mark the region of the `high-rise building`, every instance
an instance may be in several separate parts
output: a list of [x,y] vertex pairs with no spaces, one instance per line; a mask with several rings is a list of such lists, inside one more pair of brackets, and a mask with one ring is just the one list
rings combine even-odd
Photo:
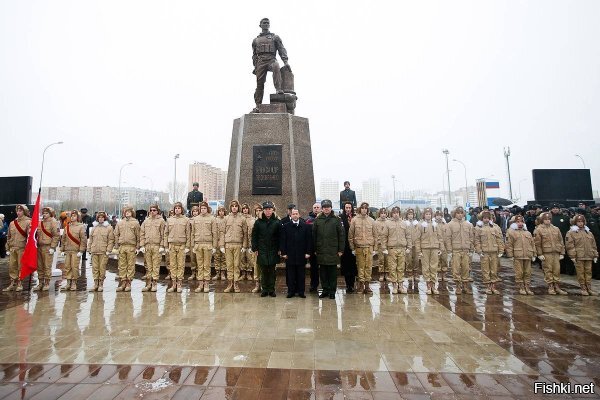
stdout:
[[340,187],[340,183],[338,180],[328,179],[321,179],[319,190],[319,195],[320,199],[328,199],[332,201],[334,208],[339,208],[339,192],[341,191]]
[[382,206],[380,183],[379,179],[375,178],[370,179],[362,182],[361,199],[362,202],[367,202],[372,207],[378,207]]
[[189,165],[188,186],[188,190],[191,192],[194,181],[199,183],[199,191],[203,193],[204,200],[223,200],[225,197],[225,192],[227,176],[227,172],[203,162],[195,162]]

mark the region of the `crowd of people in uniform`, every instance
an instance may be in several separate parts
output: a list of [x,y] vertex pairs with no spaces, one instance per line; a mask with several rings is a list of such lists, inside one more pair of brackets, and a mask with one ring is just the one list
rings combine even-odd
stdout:
[[[142,253],[146,270],[144,292],[157,292],[161,262],[165,255],[169,283],[167,292],[182,292],[186,259],[190,257],[192,274],[187,281],[197,281],[195,292],[209,292],[211,281],[226,281],[225,293],[240,293],[240,280],[255,281],[253,293],[275,297],[276,264],[285,263],[288,297],[305,297],[306,269],[310,270],[310,291],[316,293],[320,282],[322,290],[318,297],[336,298],[338,266],[345,280],[346,293],[371,293],[372,271],[376,267],[382,291],[390,290],[392,294],[418,292],[421,275],[426,284],[425,294],[439,295],[440,283],[450,270],[456,294],[472,294],[472,262],[476,253],[479,257],[483,284],[487,295],[500,294],[499,259],[504,256],[511,260],[519,294],[534,295],[531,286],[532,262],[541,261],[548,294],[568,294],[560,285],[561,264],[569,257],[575,267],[581,295],[596,295],[591,286],[592,264],[597,264],[598,254],[597,244],[598,208],[586,209],[584,204],[571,215],[557,203],[545,210],[535,206],[526,209],[474,209],[467,211],[458,206],[449,214],[447,210],[382,208],[373,215],[368,203],[363,202],[355,209],[355,198],[343,191],[340,196],[341,212],[336,216],[331,199],[316,202],[306,219],[300,217],[298,208],[293,204],[288,205],[288,215],[281,219],[275,214],[275,205],[270,201],[251,206],[232,199],[227,208],[220,206],[214,215],[209,205],[204,201],[192,206],[188,217],[182,203],[176,202],[165,219],[156,204],[149,207],[148,216],[139,224],[132,207],[123,207],[121,219],[112,224],[104,211],[98,211],[92,224],[86,210],[65,212],[66,220],[60,223],[51,207],[43,207],[37,234],[39,284],[32,289],[45,291],[49,289],[54,253],[59,252],[64,258],[65,290],[76,290],[80,261],[90,254],[94,284],[90,290],[103,291],[108,259],[112,254],[117,258],[119,284],[116,291],[130,292],[137,256]],[[17,205],[17,218],[8,225],[7,243],[10,283],[3,291],[24,290],[19,277],[21,257],[24,251],[30,227],[29,211],[25,205]]]

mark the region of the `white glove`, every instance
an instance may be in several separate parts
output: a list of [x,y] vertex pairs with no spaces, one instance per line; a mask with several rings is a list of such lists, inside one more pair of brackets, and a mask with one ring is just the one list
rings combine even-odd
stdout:
[[597,263],[598,259],[597,257],[593,259],[593,263]]
[[502,257],[503,255],[503,253],[498,253],[498,257]]
[[352,255],[356,255],[356,254],[355,250],[352,250]]
[[481,258],[484,257],[484,253],[482,252],[483,253],[479,253],[479,257]]
[[310,254],[305,254],[305,259],[309,259],[310,258]]
[[241,253],[243,253],[247,250],[245,248],[241,248]]
[[48,252],[49,252],[50,255],[53,255],[55,252],[55,250],[51,248],[50,248]]
[[6,255],[9,256],[10,256],[10,251],[6,251]]
[[166,250],[162,247],[159,248],[159,253],[164,253],[165,251]]
[[541,255],[537,257],[542,261],[545,261],[545,256],[543,255]]
[[190,251],[190,249],[186,248],[184,250],[185,255],[186,253],[187,255]]
[[164,251],[165,254],[168,254],[169,253],[169,249],[167,247]]
[[469,251],[468,254],[469,257],[473,257],[474,253],[473,251]]
[[247,250],[248,254],[252,255],[254,252],[253,253],[252,249],[249,249]]
[[382,252],[384,255],[388,255],[389,253],[390,252],[386,249],[387,250],[383,250]]
[[411,253],[411,249],[409,248],[407,248],[405,252],[406,254],[410,254]]
[[372,256],[378,255],[377,254],[377,252],[376,251],[372,251]]
[[145,254],[146,249],[144,248],[146,247],[141,246],[143,247],[140,247],[139,251],[144,254]]
[[112,253],[108,251],[104,254],[106,254],[106,256],[108,256]]
[[112,253],[115,254],[119,254],[119,250],[117,248],[113,248]]
[[440,250],[438,250],[437,253],[438,256],[441,256],[442,255],[442,251]]
[[536,257],[534,256],[533,257],[532,255],[531,260],[533,263],[536,259]]
[[225,253],[225,248],[223,247],[221,247],[220,250],[221,253]]
[[60,254],[63,258],[65,256],[65,252],[61,252]]
[[559,260],[563,260],[564,259],[564,255],[561,254],[559,257]]
[[214,255],[216,253],[216,249],[212,248],[214,249],[211,249],[211,253]]
[[423,253],[421,252],[418,254],[418,258],[421,259],[422,259],[423,255]]
[[572,258],[572,261],[575,265],[577,262],[576,258]]
[[79,252],[76,254],[78,258],[81,258],[83,254],[82,252]]

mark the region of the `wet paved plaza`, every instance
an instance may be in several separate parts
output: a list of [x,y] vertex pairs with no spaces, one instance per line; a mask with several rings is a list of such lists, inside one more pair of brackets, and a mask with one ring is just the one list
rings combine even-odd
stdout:
[[[113,271],[108,274],[104,293],[87,292],[85,287],[92,284],[88,265],[75,293],[54,288],[41,294],[0,293],[0,399],[73,399],[287,399],[373,399],[548,398],[549,394],[534,393],[534,382],[593,383],[600,386],[600,297],[581,297],[572,277],[565,277],[568,296],[547,296],[540,271],[535,267],[533,286],[537,296],[516,295],[507,260],[503,260],[501,296],[485,296],[476,263],[474,267],[474,295],[455,295],[452,283],[442,285],[440,295],[426,296],[421,282],[421,294],[392,295],[373,280],[373,295],[347,294],[341,285],[335,300],[321,299],[307,291],[307,299],[285,297],[284,277],[279,275],[277,298],[262,298],[250,292],[253,282],[242,282],[242,294],[222,294],[225,284],[217,280],[210,293],[194,293],[195,281],[181,293],[166,293],[165,280],[156,293],[141,293],[143,282],[136,278],[131,293],[117,293]],[[2,283],[6,282],[6,264],[2,259]],[[585,398],[585,395],[560,395],[555,398]]]

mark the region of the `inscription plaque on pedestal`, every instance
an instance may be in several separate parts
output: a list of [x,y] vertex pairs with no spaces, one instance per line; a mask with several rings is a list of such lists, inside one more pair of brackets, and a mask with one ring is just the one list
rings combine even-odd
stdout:
[[253,163],[252,186],[252,195],[282,195],[282,145],[253,145]]

